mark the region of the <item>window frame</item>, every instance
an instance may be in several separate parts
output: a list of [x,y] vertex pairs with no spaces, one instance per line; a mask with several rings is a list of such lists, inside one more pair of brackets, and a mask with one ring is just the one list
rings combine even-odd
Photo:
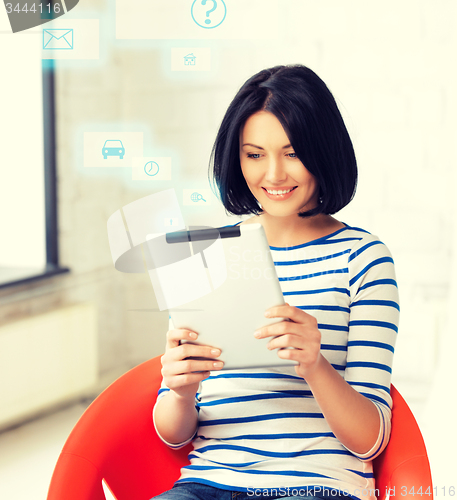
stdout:
[[53,60],[42,61],[42,83],[43,117],[44,163],[45,219],[46,263],[42,269],[15,269],[17,277],[13,276],[14,270],[10,278],[0,282],[0,289],[23,284],[52,277],[61,274],[70,272],[70,268],[60,266],[59,261],[58,238],[58,211],[57,188],[56,149],[55,96],[55,69]]

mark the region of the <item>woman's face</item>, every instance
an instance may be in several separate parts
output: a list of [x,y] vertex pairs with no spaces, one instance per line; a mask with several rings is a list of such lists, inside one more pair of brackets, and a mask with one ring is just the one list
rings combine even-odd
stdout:
[[318,186],[315,177],[310,173],[296,156],[288,138],[280,122],[272,113],[265,111],[259,111],[248,118],[240,134],[240,158],[242,173],[251,192],[261,205],[264,212],[273,216],[289,216],[315,207],[318,202]]

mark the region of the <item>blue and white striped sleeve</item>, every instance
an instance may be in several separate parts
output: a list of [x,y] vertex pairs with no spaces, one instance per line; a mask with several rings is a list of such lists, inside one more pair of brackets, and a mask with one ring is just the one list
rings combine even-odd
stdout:
[[399,322],[399,298],[393,259],[387,247],[375,236],[367,234],[352,248],[348,258],[350,301],[350,311],[347,362],[344,378],[352,387],[372,401],[378,410],[380,419],[380,429],[377,441],[371,450],[364,454],[352,453],[364,461],[372,460],[383,451],[390,437],[392,400],[390,394],[390,389],[393,357]]

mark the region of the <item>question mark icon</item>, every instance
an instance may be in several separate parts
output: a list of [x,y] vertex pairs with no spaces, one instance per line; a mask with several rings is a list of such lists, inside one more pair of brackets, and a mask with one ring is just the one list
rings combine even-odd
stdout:
[[216,28],[218,26],[223,22],[226,16],[226,6],[224,0],[210,0],[212,3],[212,8],[208,9],[207,0],[194,0],[191,9],[191,14],[194,22],[203,28],[208,29]]
[[[210,21],[209,17],[210,13],[217,9],[217,1],[215,0],[211,0],[213,3],[213,8],[206,12],[206,17],[208,17],[208,19],[205,20],[205,24],[211,24],[211,19]],[[202,0],[201,4],[206,6],[207,0]]]

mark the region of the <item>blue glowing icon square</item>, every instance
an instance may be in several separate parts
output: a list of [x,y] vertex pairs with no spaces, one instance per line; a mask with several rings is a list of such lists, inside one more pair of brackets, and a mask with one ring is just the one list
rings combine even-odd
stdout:
[[183,189],[183,205],[188,206],[195,206],[200,205],[207,206],[211,204],[211,190],[204,188],[197,189]]
[[196,47],[192,48],[184,47],[175,47],[171,49],[171,71],[211,71],[211,49],[208,47]]
[[99,19],[71,19],[56,20],[52,21],[48,27],[43,28],[42,41],[42,48],[41,55],[43,59],[75,60],[88,59],[99,59],[100,38],[99,35]]
[[[281,23],[277,21],[282,18],[284,0],[175,0],[171,1],[159,0],[116,0],[116,39],[135,40],[155,39],[178,40],[240,40],[244,39],[257,40],[279,40]],[[194,53],[197,58],[195,67],[200,66],[199,54]],[[184,66],[182,58],[179,63]],[[183,56],[192,51],[189,49]]]
[[83,139],[84,143],[84,167],[124,167],[131,168],[134,157],[142,156],[143,152],[143,132],[134,132],[116,131],[111,131],[102,132],[94,131],[84,133]]
[[196,64],[196,56],[192,53],[185,55],[184,57],[184,65],[188,65],[187,66]]
[[107,139],[104,144],[101,152],[104,159],[108,159],[108,156],[115,156],[123,160],[125,153],[125,149],[121,140]]
[[43,50],[73,50],[74,46],[73,29],[43,29]]
[[132,167],[132,180],[154,181],[171,180],[171,157],[144,157],[140,158],[133,158]]

